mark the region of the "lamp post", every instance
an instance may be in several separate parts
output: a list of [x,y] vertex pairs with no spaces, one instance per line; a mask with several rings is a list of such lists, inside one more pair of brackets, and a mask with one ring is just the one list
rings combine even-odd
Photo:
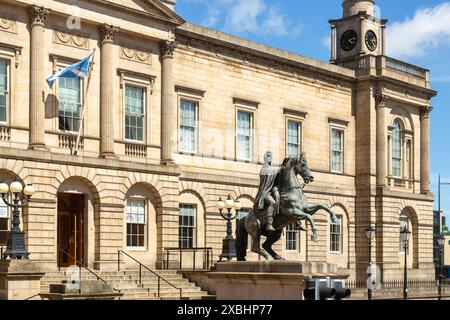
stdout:
[[[241,208],[241,204],[239,200],[234,201],[229,194],[225,202],[220,197],[216,204],[216,205],[223,219],[227,220],[227,234],[223,242],[223,246],[222,251],[219,262],[226,257],[229,262],[233,258],[237,257],[236,250],[236,241],[233,237],[232,232],[232,220],[236,219],[237,213]],[[231,212],[233,208],[235,211],[234,216]],[[223,212],[225,208],[227,212],[226,216]]]
[[372,241],[375,235],[376,229],[371,225],[369,225],[364,231],[369,244],[368,260],[369,272],[368,274],[370,282],[368,285],[368,300],[372,300],[372,292],[373,288],[372,287],[373,283],[372,278],[372,262],[371,257]]
[[[20,230],[20,213],[19,209],[26,207],[31,197],[35,193],[35,189],[30,183],[24,187],[19,181],[16,180],[9,185],[4,182],[0,183],[0,192],[2,200],[7,206],[12,208],[12,215],[11,230],[8,234],[7,250],[3,254],[2,258],[10,257],[12,259],[28,259],[29,255],[25,247],[25,239],[24,237],[25,233]],[[13,195],[11,204],[8,200],[8,196],[9,192]],[[27,200],[25,204],[25,199]]]
[[404,259],[404,300],[407,300],[407,294],[408,290],[407,283],[407,260],[408,248],[408,244],[411,234],[411,232],[405,227],[400,233],[400,238],[403,243],[404,253],[405,258]]
[[442,294],[442,290],[443,272],[444,257],[443,256],[443,250],[445,242],[445,235],[442,233],[441,233],[438,239],[439,250],[440,256],[439,262],[438,288],[438,300],[441,300]]

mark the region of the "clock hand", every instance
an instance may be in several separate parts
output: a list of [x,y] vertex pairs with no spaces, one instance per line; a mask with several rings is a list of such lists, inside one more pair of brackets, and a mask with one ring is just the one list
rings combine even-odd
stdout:
[[356,39],[354,36],[353,38],[351,38],[347,41],[351,44],[355,44],[356,43]]

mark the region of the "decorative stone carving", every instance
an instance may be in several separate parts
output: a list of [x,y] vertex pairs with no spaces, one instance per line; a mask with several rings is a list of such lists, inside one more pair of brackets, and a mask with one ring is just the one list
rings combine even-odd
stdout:
[[122,46],[120,52],[120,58],[132,61],[151,65],[152,62],[151,57],[151,53],[149,52],[145,52],[140,50],[128,48]]
[[17,33],[16,25],[16,21],[13,19],[4,17],[0,17],[0,31],[4,31],[13,33]]
[[66,33],[62,31],[59,31],[55,30],[53,34],[53,42],[56,43],[73,47],[89,50],[89,43],[88,38],[73,34]]
[[99,29],[101,36],[101,40],[104,41],[113,42],[114,40],[115,35],[118,33],[119,29],[120,28],[111,25],[105,24],[104,24],[100,26]]
[[381,93],[377,93],[375,96],[375,100],[377,104],[378,107],[385,107],[386,105],[386,103],[389,98],[386,94]]
[[32,25],[33,24],[44,24],[47,17],[50,12],[50,10],[43,7],[35,6],[30,6],[32,7],[28,7],[28,13],[30,17]]
[[176,46],[175,42],[173,41],[168,41],[168,40],[160,43],[161,56],[164,57],[173,57]]
[[434,107],[428,106],[421,108],[421,113],[422,117],[430,117],[430,113],[432,112],[433,108]]

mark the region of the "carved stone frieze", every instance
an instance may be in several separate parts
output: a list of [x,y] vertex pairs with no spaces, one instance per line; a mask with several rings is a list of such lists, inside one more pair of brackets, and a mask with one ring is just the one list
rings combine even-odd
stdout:
[[55,30],[53,33],[53,42],[56,43],[73,47],[89,50],[89,41],[87,37],[85,37],[74,34],[67,33],[63,31],[59,31]]
[[4,31],[12,33],[17,33],[17,29],[16,22],[14,19],[4,17],[0,17],[0,31]]
[[120,58],[140,63],[151,65],[152,63],[152,57],[150,52],[146,52],[141,50],[128,48],[124,46],[121,46],[120,53]]

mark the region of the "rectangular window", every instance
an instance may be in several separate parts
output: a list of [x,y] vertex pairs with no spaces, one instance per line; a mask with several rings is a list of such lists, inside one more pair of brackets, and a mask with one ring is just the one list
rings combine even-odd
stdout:
[[330,225],[330,251],[333,252],[341,252],[342,244],[342,219],[339,215],[337,218],[337,222],[331,222]]
[[253,142],[253,114],[249,112],[239,111],[237,113],[237,158],[244,160],[251,160],[252,158],[253,146],[252,148]]
[[7,113],[9,102],[9,65],[8,61],[2,60],[0,60],[0,122],[7,122]]
[[59,130],[63,131],[78,132],[80,127],[81,117],[82,95],[82,82],[80,78],[73,78],[63,77],[59,78],[58,85],[59,117]]
[[144,141],[144,133],[145,105],[145,89],[143,88],[127,85],[125,85],[125,139],[130,140],[142,142]]
[[127,247],[134,247],[145,248],[146,228],[145,200],[128,199],[127,204]]
[[179,214],[179,248],[193,248],[195,244],[195,229],[196,223],[195,219],[196,215],[196,205],[181,204],[179,208],[180,209]]
[[406,163],[405,164],[406,174],[406,178],[409,179],[410,179],[412,175],[411,174],[411,141],[407,141],[406,144],[406,149],[405,151],[406,155],[405,159]]
[[197,149],[198,115],[198,103],[194,101],[182,99],[180,105],[180,151],[196,153]]
[[299,154],[301,149],[300,139],[301,137],[301,125],[300,123],[296,121],[288,120],[287,125],[287,156],[295,156]]
[[[408,227],[408,220],[407,216],[400,216],[399,227],[399,232],[400,232],[404,230]],[[405,252],[404,244],[401,238],[401,234],[399,233],[399,252]]]
[[331,171],[334,172],[342,173],[343,171],[343,148],[344,142],[343,140],[344,136],[344,132],[341,130],[336,129],[332,129],[331,153]]
[[285,232],[286,238],[286,250],[289,251],[298,251],[299,245],[299,231],[296,224],[292,222],[292,224],[286,226],[286,234]]

